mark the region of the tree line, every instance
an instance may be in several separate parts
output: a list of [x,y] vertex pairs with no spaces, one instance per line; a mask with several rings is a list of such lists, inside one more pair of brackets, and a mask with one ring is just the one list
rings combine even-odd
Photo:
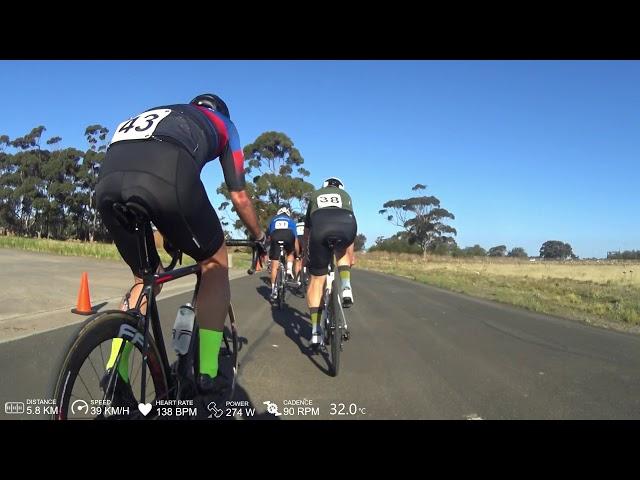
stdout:
[[640,260],[640,250],[626,250],[624,251],[611,251],[607,252],[607,259],[612,260]]
[[47,129],[43,126],[35,127],[25,135],[12,139],[5,135],[0,135],[0,234],[6,234],[57,239],[74,239],[88,241],[110,239],[95,207],[95,188],[101,163],[106,152],[108,129],[98,124],[87,126],[84,134],[88,142],[84,149],[72,148],[59,148],[61,137],[53,136],[44,142],[43,134]]
[[[39,126],[22,136],[13,139],[0,134],[0,234],[91,241],[112,241],[95,207],[95,187],[107,147],[109,130],[101,124],[87,126],[84,133],[88,144],[83,148],[60,148],[61,137],[53,136],[44,141],[45,126]],[[401,230],[388,238],[378,237],[368,251],[445,255],[456,257],[473,257],[478,256],[528,258],[527,252],[519,246],[508,250],[506,245],[499,245],[486,249],[478,244],[461,249],[453,238],[458,232],[446,222],[456,219],[454,214],[442,207],[439,199],[432,195],[421,195],[427,185],[417,184],[412,189],[414,196],[386,201],[379,213]],[[310,195],[316,187],[307,180],[311,172],[304,167],[304,158],[289,136],[282,132],[266,131],[243,148],[248,192],[253,199],[260,222],[264,227],[280,207],[287,206],[296,220],[303,220]],[[247,232],[235,213],[226,184],[222,182],[216,191],[226,198],[218,207],[221,223],[229,237],[232,229]],[[556,240],[549,240],[540,247],[539,257],[551,259],[576,259],[570,244]],[[607,259],[640,259],[640,250],[607,252]],[[366,236],[359,234],[354,245],[357,251],[365,249]]]
[[[386,201],[379,212],[389,222],[403,229],[388,238],[378,237],[369,251],[387,251],[392,252],[422,254],[425,258],[427,253],[438,255],[446,255],[454,257],[501,257],[528,258],[527,252],[521,247],[514,247],[510,250],[504,245],[493,246],[487,250],[477,244],[470,247],[460,248],[453,237],[457,234],[457,230],[446,223],[450,220],[455,220],[454,214],[442,207],[439,199],[431,194]],[[547,259],[577,259],[570,244],[556,240],[550,240],[543,243],[539,251],[539,257]],[[420,192],[428,188],[423,184],[416,184],[411,191]]]
[[[12,139],[5,135],[0,135],[0,234],[65,240],[72,239],[87,241],[112,241],[95,206],[95,191],[101,164],[104,160],[108,143],[108,129],[98,124],[85,128],[87,144],[84,148],[60,148],[61,137],[53,136],[45,141],[46,127],[39,126],[22,136]],[[292,140],[283,132],[267,131],[244,147],[246,187],[254,202],[260,223],[265,227],[279,207],[288,206],[296,220],[304,219],[309,195],[316,188],[305,179],[311,174],[303,167],[304,159]],[[231,236],[231,229],[241,230],[247,233],[241,221],[235,216],[226,184],[222,182],[216,192],[227,198],[217,208],[227,236]],[[363,235],[358,237],[358,248],[363,249],[366,239]]]

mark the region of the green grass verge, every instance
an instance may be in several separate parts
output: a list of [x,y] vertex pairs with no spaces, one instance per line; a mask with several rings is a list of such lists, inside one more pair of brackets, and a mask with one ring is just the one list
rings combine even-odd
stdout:
[[[12,236],[0,236],[0,248],[7,248],[69,256],[87,257],[118,261],[123,261],[115,245],[95,242],[93,243],[74,241],[64,241],[45,239],[27,238]],[[251,253],[246,249],[230,248],[229,253],[233,254],[233,268],[249,269],[251,262]],[[164,251],[160,250],[159,253],[164,266],[170,263],[171,258]],[[183,265],[190,265],[196,262],[190,257],[183,255]]]
[[536,312],[555,315],[595,323],[603,321],[633,326],[640,326],[640,288],[633,285],[624,285],[611,282],[601,283],[564,278],[535,279],[522,277],[480,274],[442,269],[420,271],[400,263],[396,266],[376,266],[373,262],[360,268],[406,277],[417,281],[453,291],[517,306]]

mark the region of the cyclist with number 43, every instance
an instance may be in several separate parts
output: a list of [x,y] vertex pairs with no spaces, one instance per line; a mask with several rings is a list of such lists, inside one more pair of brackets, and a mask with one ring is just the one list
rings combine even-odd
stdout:
[[[195,259],[201,266],[202,278],[195,308],[200,328],[198,387],[201,403],[215,398],[227,389],[229,383],[218,373],[218,358],[225,320],[230,302],[230,287],[228,273],[228,258],[221,224],[199,177],[205,164],[219,157],[225,180],[235,209],[262,251],[266,251],[266,235],[261,229],[252,202],[245,189],[244,158],[236,128],[232,122],[226,104],[215,94],[203,94],[196,97],[188,104],[174,104],[153,108],[118,125],[107,151],[96,188],[97,208],[121,255],[133,273],[134,283],[127,302],[123,302],[122,308],[136,305],[143,285],[143,274],[136,233],[125,230],[118,222],[112,209],[114,203],[134,202],[146,210],[150,219],[165,239],[165,249],[169,244]],[[136,400],[129,385],[128,360],[133,344],[126,343],[117,368],[119,374],[113,392],[105,393],[124,405]],[[152,270],[162,272],[162,267],[150,229],[147,240]],[[116,361],[122,340],[113,340],[111,355],[107,363],[107,378]],[[144,302],[141,308],[143,315],[147,307]]]
[[[311,344],[316,345],[321,342],[322,334],[319,322],[322,315],[320,308],[323,292],[323,288],[331,259],[331,255],[335,254],[338,272],[343,286],[342,294],[344,307],[350,307],[353,303],[353,297],[350,274],[353,245],[357,232],[357,223],[354,215],[351,197],[344,189],[341,179],[330,177],[323,182],[323,186],[312,194],[310,198],[305,218],[305,229],[304,242],[308,247],[308,264],[310,276],[310,281],[307,293],[307,299],[312,325],[312,335]],[[330,250],[328,239],[337,240],[335,251]]]
[[282,241],[284,245],[284,249],[287,256],[287,275],[292,276],[293,253],[299,254],[300,250],[298,241],[295,221],[291,218],[291,212],[287,207],[283,207],[278,210],[276,215],[271,220],[267,232],[270,239],[269,257],[271,261],[271,299],[275,300],[278,294],[277,292],[276,279],[279,266],[279,255],[280,251],[278,242]]

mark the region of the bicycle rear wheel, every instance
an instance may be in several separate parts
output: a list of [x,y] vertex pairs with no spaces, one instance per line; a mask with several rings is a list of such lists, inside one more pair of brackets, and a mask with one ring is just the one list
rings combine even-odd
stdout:
[[[338,375],[340,367],[341,339],[341,330],[339,321],[334,306],[332,305],[329,310],[330,336],[331,358],[331,375],[335,377]],[[332,292],[332,303],[333,305],[333,298],[335,294]]]
[[[117,310],[101,313],[90,319],[81,327],[70,348],[62,364],[54,393],[57,409],[52,419],[62,420],[73,419],[142,419],[155,417],[155,400],[167,399],[169,394],[169,383],[154,340],[149,335],[146,362],[145,400],[141,401],[142,380],[140,374],[143,362],[142,339],[143,326],[134,316],[122,311]],[[106,362],[111,351],[111,342],[115,339],[123,339],[133,347],[127,355],[129,377],[133,402],[126,406],[112,406],[100,384],[105,375]],[[145,414],[137,407],[138,403],[150,404],[152,409]],[[122,349],[114,370],[122,359]]]
[[278,305],[280,310],[284,309],[285,299],[285,292],[286,272],[281,261],[279,268],[279,277],[277,285],[278,285]]
[[340,361],[341,353],[343,348],[344,328],[345,323],[342,305],[342,286],[340,276],[336,273],[333,282],[330,301],[331,323],[331,337],[332,367],[331,372],[334,377],[338,375],[340,367]]

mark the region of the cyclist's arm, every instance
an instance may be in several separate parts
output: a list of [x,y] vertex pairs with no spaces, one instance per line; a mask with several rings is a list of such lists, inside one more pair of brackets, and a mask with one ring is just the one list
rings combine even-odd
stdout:
[[238,133],[234,125],[230,121],[226,121],[218,126],[220,135],[223,139],[227,139],[226,144],[220,156],[220,161],[223,171],[225,182],[230,192],[245,190],[244,155],[241,147]]
[[240,146],[239,136],[235,127],[231,122],[225,122],[227,129],[228,140],[220,159],[226,184],[229,190],[231,200],[236,211],[241,220],[255,239],[261,238],[263,234],[252,202],[245,189],[244,160],[243,152]]
[[260,226],[253,204],[245,189],[238,191],[230,191],[231,200],[239,217],[248,229],[253,238],[258,239],[262,238],[263,232]]

